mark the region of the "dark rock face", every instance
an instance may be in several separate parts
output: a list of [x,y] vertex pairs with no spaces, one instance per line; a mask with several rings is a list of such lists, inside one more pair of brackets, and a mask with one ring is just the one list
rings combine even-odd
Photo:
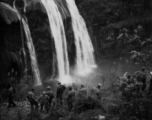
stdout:
[[[23,0],[16,0],[16,6],[17,5],[19,7],[23,7],[24,3]],[[1,0],[0,2],[4,2],[12,6],[13,6],[13,3],[15,0]]]
[[13,0],[1,0],[0,2],[4,2],[12,6],[13,4]]
[[75,3],[78,5],[85,0],[75,0]]

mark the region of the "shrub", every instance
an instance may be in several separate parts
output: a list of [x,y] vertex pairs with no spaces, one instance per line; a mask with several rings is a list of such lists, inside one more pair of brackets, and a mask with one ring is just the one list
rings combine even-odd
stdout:
[[42,120],[41,117],[40,112],[36,111],[32,111],[34,112],[29,113],[26,118],[25,120]]
[[99,101],[96,99],[90,96],[82,98],[79,98],[77,99],[75,104],[74,109],[75,113],[81,113],[88,110],[95,109],[101,109],[102,107]]

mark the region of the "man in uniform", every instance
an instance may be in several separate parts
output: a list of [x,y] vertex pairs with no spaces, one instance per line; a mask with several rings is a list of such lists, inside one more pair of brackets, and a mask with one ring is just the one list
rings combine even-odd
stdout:
[[83,98],[87,97],[87,89],[88,88],[84,87],[83,83],[78,91],[77,96],[78,100],[79,98]]
[[52,87],[48,86],[46,91],[45,94],[49,96],[48,104],[49,108],[51,107],[51,103],[54,97],[53,91],[51,91],[51,88]]
[[75,91],[71,88],[73,87],[69,87],[69,90],[67,99],[69,111],[71,111],[74,105],[75,97]]
[[100,82],[97,86],[92,89],[92,93],[93,97],[98,98],[96,99],[101,100],[101,95],[100,88],[101,90],[101,86]]
[[34,105],[38,111],[38,103],[36,99],[35,92],[34,94],[34,89],[32,88],[30,92],[29,91],[27,97],[31,105],[31,111],[35,110],[34,109]]
[[43,110],[44,105],[46,110],[48,113],[48,106],[47,105],[49,98],[48,94],[47,96],[44,90],[42,93],[42,94],[38,99],[38,100],[40,103],[41,108],[40,109],[41,113]]
[[8,91],[8,100],[9,104],[8,102],[8,108],[12,107],[11,106],[12,104],[14,108],[16,105],[13,99],[14,99],[14,89],[12,85],[11,85]]
[[58,103],[62,105],[62,97],[63,93],[66,88],[66,87],[59,82],[57,88],[57,103]]

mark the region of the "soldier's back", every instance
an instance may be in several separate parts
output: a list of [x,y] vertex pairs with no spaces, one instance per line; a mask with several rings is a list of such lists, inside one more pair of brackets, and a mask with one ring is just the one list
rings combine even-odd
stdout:
[[54,96],[53,95],[53,91],[46,91],[46,95],[48,95],[50,97]]
[[62,94],[66,88],[65,87],[64,85],[59,85],[57,88],[57,94]]
[[29,101],[33,101],[35,97],[35,94],[31,91],[29,92],[28,93],[27,97]]
[[44,104],[47,103],[47,102],[49,98],[49,96],[47,95],[41,95],[39,98],[40,103]]
[[96,87],[95,86],[92,90],[92,97],[100,99],[101,95],[101,91]]
[[75,95],[75,91],[73,90],[68,92],[68,97],[72,99],[74,99]]
[[82,88],[78,90],[77,97],[79,98],[83,97],[87,97],[87,89],[86,88]]

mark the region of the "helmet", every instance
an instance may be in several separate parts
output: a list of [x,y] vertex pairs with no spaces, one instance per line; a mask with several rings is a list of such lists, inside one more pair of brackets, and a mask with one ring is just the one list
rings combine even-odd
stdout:
[[58,81],[58,85],[61,85],[61,82]]
[[102,86],[100,82],[97,86],[97,87],[101,87]]
[[51,87],[49,86],[47,86],[47,89],[51,89]]

